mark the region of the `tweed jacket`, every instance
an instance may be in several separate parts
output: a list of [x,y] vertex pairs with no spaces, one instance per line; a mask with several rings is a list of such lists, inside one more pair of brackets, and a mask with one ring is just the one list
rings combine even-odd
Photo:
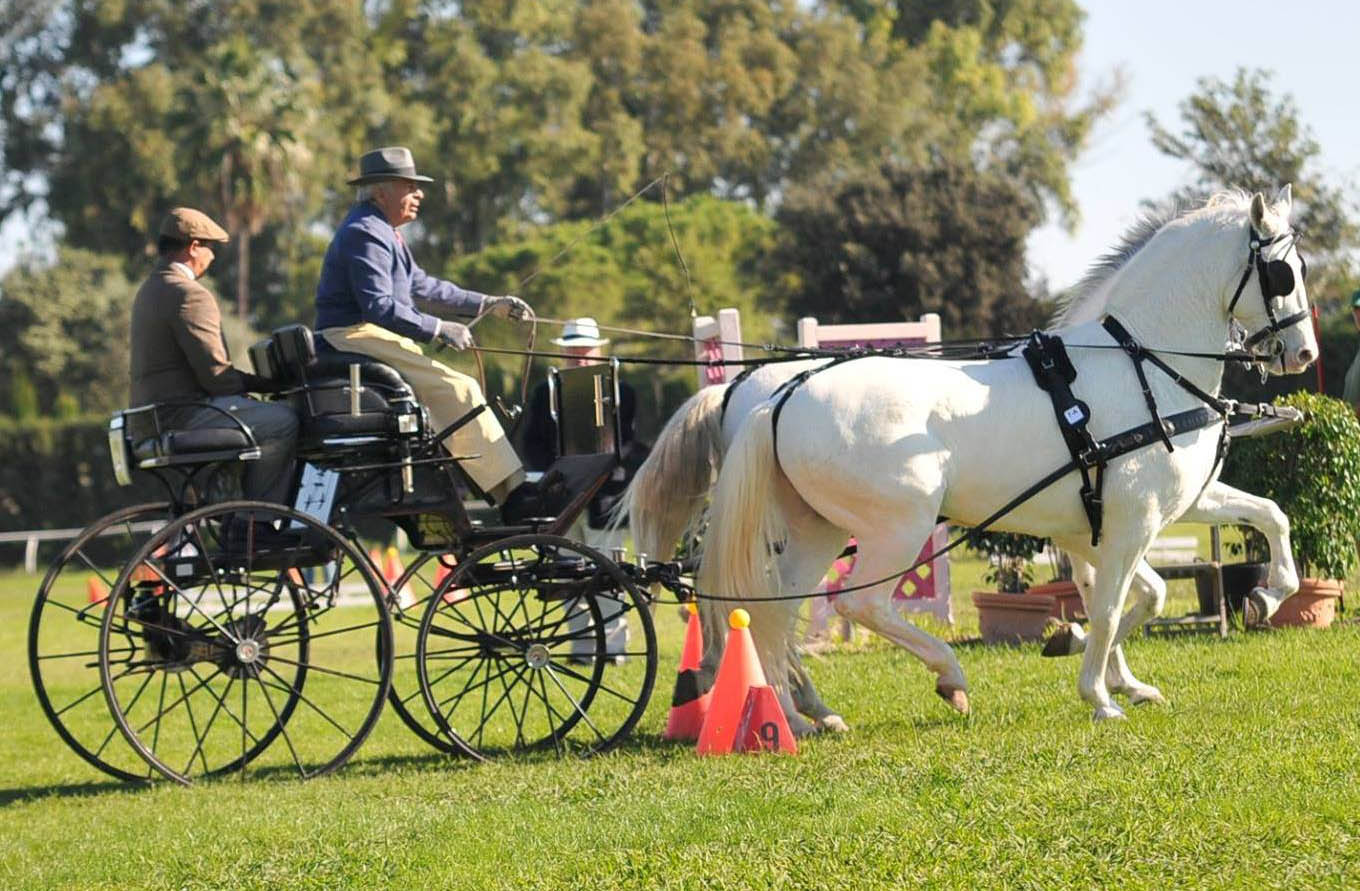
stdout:
[[376,205],[370,202],[356,203],[338,229],[325,255],[316,295],[316,331],[368,322],[420,342],[430,342],[437,332],[439,319],[415,308],[414,299],[424,300],[448,308],[458,315],[476,316],[486,295],[427,274],[415,263],[408,245]]
[[228,350],[222,334],[220,311],[214,295],[205,287],[162,259],[137,292],[132,308],[130,369],[131,375],[130,405],[135,406],[156,402],[201,400],[210,397],[234,395],[246,392],[248,379],[254,378],[232,367]]

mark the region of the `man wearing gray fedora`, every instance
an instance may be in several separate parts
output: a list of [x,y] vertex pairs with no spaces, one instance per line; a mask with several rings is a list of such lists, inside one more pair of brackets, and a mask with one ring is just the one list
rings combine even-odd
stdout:
[[[335,349],[367,354],[397,369],[427,408],[436,430],[444,428],[486,402],[476,380],[424,355],[418,344],[437,341],[461,351],[473,344],[471,330],[463,323],[441,319],[418,309],[414,300],[422,300],[457,316],[472,318],[485,314],[514,319],[531,318],[533,309],[517,296],[486,295],[427,274],[417,265],[398,228],[416,218],[424,195],[422,184],[434,181],[418,173],[410,149],[398,146],[375,149],[361,156],[358,175],[347,182],[359,188],[358,200],[338,228],[326,252],[316,295],[316,332]],[[524,468],[494,414],[488,409],[453,433],[445,443],[451,455],[478,456],[460,463],[470,478],[499,507],[506,522],[557,513],[565,493],[545,493],[525,481]]]

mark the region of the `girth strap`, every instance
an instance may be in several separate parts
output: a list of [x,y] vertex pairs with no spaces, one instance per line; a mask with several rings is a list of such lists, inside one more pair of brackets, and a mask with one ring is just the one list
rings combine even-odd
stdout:
[[833,358],[825,364],[807,369],[787,380],[770,396],[775,402],[771,420],[772,428],[772,446],[776,465],[778,465],[778,422],[784,406],[794,391],[815,374],[843,363],[874,354],[863,351],[847,353]]
[[750,375],[763,366],[757,365],[748,365],[740,371],[738,375],[727,385],[722,397],[719,416],[719,426],[722,426],[729,403],[737,387],[747,379]]
[[1059,429],[1082,479],[1080,496],[1092,533],[1092,547],[1099,544],[1103,520],[1103,475],[1105,464],[1098,446],[1088,430],[1090,411],[1088,405],[1073,395],[1070,386],[1077,376],[1060,337],[1034,330],[1022,351],[1039,387],[1049,394]]

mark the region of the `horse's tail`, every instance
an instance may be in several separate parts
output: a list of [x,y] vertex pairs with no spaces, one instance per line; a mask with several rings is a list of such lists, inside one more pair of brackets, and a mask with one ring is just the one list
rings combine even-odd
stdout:
[[712,494],[703,558],[697,581],[708,628],[727,626],[720,617],[739,604],[727,601],[703,599],[704,594],[726,597],[751,598],[740,604],[751,614],[751,632],[770,683],[781,685],[786,676],[789,603],[768,599],[780,591],[779,571],[773,557],[787,536],[783,517],[776,504],[775,491],[780,473],[774,450],[773,404],[765,402],[746,419],[725,458]]
[[690,397],[668,421],[648,456],[621,497],[612,521],[616,527],[627,519],[636,551],[661,561],[670,559],[678,542],[684,537],[692,537],[700,524],[707,494],[722,456],[722,404],[725,387],[709,386]]

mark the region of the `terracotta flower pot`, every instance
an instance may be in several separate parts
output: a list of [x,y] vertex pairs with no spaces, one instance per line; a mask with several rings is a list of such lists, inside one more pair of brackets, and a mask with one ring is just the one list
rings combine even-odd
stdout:
[[1063,621],[1072,621],[1087,618],[1077,585],[1072,580],[1059,580],[1057,581],[1031,586],[1025,594],[1032,595],[1045,595],[1053,597],[1055,602],[1050,615]]
[[1343,582],[1339,580],[1305,578],[1300,581],[1300,589],[1283,602],[1269,621],[1273,627],[1300,627],[1325,628],[1332,624],[1336,614],[1337,602],[1343,592]]
[[1055,608],[1056,599],[1051,595],[1026,593],[1018,594],[987,592],[972,592],[972,600],[978,611],[981,637],[985,643],[1009,643],[1036,642],[1042,639],[1045,627]]

